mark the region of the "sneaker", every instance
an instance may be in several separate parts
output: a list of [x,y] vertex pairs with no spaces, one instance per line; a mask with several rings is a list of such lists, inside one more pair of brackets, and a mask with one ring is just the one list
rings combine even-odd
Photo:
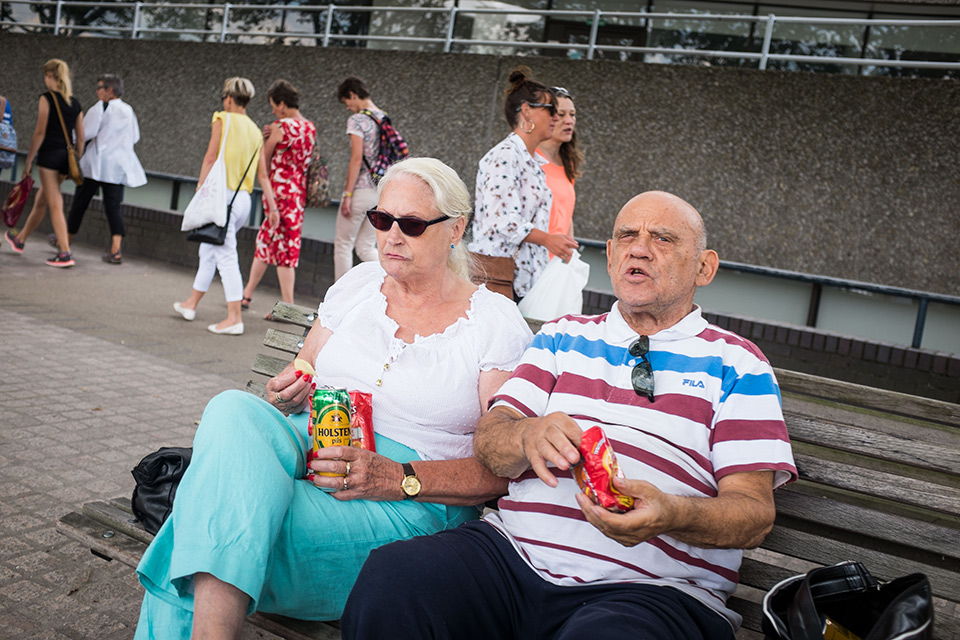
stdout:
[[12,230],[8,230],[4,236],[11,248],[18,254],[22,254],[24,247],[24,243],[20,242],[16,239],[16,235]]
[[49,266],[61,268],[71,267],[75,265],[75,262],[70,252],[58,253],[58,255],[53,258],[45,260],[45,263]]
[[107,252],[101,256],[101,260],[109,264],[122,264],[122,256],[120,252],[114,253]]
[[57,239],[56,234],[52,233],[47,236],[48,244],[55,249],[59,249],[59,245]]

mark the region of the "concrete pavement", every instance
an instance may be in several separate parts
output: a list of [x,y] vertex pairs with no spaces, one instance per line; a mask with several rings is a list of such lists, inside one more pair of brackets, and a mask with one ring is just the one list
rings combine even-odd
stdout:
[[[18,257],[5,242],[0,249],[0,501],[0,639],[125,639],[133,637],[142,592],[133,571],[115,562],[108,563],[54,531],[57,518],[90,500],[129,495],[134,485],[130,472],[141,457],[161,446],[188,446],[207,400],[221,390],[241,387],[250,377],[249,368],[270,323],[261,318],[279,297],[277,290],[259,288],[251,310],[244,313],[246,332],[242,337],[215,336],[204,327],[226,316],[222,290],[217,280],[201,304],[196,322],[186,323],[172,310],[172,302],[184,299],[191,289],[193,270],[127,256],[119,267],[101,262],[101,247],[74,246],[77,267],[55,270],[42,263],[53,251],[46,246],[45,233],[37,233]],[[244,638],[275,637],[248,626]],[[315,300],[299,299],[300,304],[315,304]]]

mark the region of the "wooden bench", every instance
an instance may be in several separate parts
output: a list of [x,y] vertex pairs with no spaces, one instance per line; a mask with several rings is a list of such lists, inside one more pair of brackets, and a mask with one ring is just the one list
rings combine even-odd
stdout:
[[[765,591],[782,579],[817,566],[855,559],[863,561],[878,578],[887,579],[918,571],[928,574],[936,599],[935,639],[960,639],[960,405],[936,401],[779,369],[775,370],[783,392],[785,416],[802,480],[777,492],[778,523],[760,548],[745,552],[740,586],[729,604],[745,618],[738,639],[755,640],[760,637],[760,602]],[[135,567],[151,538],[131,516],[128,496],[111,501],[85,504],[81,513],[69,513],[58,522],[58,531],[90,547],[94,554]],[[247,383],[247,390],[263,397],[265,382],[285,367],[302,345],[303,337],[315,319],[315,309],[277,303],[274,316],[298,329],[293,332],[269,328],[263,344],[280,353],[257,355],[252,369],[260,377]],[[257,613],[248,621],[279,636],[296,640],[340,638],[336,623],[306,622]]]

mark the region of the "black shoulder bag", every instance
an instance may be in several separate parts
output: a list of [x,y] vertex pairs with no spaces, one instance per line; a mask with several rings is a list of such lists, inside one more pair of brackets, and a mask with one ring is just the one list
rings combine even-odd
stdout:
[[223,245],[225,240],[230,221],[232,207],[252,163],[257,157],[261,148],[259,147],[251,159],[241,179],[238,187],[227,206],[227,216],[224,226],[219,226],[214,223],[207,224],[187,232],[187,240],[191,241],[216,245]]
[[136,482],[131,501],[131,505],[134,516],[139,520],[148,533],[155,534],[172,511],[173,503],[179,483],[190,462],[192,454],[192,448],[164,447],[144,457],[131,472]]
[[888,582],[878,582],[861,562],[845,562],[836,565],[814,569],[806,574],[791,577],[774,586],[764,597],[762,626],[765,640],[823,640],[827,638],[847,638],[850,632],[863,640],[929,640],[933,638],[933,608],[931,590],[927,576],[920,573],[911,574]]

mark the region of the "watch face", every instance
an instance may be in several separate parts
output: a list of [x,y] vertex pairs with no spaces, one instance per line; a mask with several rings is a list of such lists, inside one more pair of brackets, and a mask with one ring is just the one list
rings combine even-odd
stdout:
[[416,476],[406,476],[402,483],[402,490],[409,496],[416,496],[420,493],[421,486],[420,482]]

